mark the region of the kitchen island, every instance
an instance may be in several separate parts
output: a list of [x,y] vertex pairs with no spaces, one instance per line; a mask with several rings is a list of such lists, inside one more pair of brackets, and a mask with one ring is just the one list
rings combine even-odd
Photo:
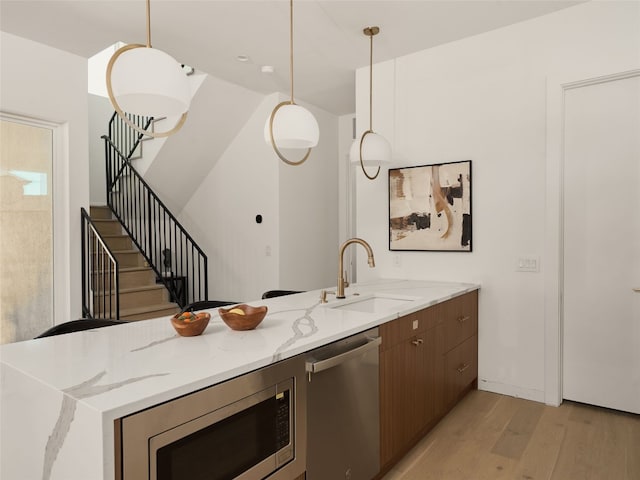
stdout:
[[[229,330],[213,309],[211,321],[202,336],[195,337],[179,337],[167,317],[0,346],[1,403],[0,479],[114,480],[114,421],[121,417],[239,376],[478,289],[478,285],[471,284],[400,280],[379,280],[371,283],[354,285],[346,290],[346,300],[337,300],[330,295],[326,304],[320,303],[320,290],[284,297],[248,302],[252,305],[267,305],[270,311],[256,330],[242,332]],[[363,309],[349,307],[348,303],[361,298]]]

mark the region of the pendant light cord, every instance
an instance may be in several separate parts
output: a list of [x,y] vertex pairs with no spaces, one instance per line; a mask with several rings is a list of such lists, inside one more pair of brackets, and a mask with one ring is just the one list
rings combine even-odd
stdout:
[[294,69],[293,65],[294,61],[293,50],[293,0],[290,0],[290,77],[291,99],[291,104],[294,104]]
[[372,72],[373,66],[373,35],[370,35],[370,75],[369,82],[370,86],[369,105],[370,109],[369,112],[370,126],[369,130],[373,132],[372,125],[372,114],[373,82],[373,76]]
[[151,48],[151,40],[150,9],[150,0],[146,0],[146,21],[147,39],[146,46],[147,48]]

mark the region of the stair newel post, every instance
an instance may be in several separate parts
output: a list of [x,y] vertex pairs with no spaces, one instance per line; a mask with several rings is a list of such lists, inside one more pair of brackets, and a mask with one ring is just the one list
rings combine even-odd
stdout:
[[111,177],[111,158],[109,150],[109,143],[103,137],[105,148],[105,165],[106,173],[105,171],[106,179],[106,187],[107,203],[110,204],[110,200],[111,184],[112,184]]
[[[104,288],[104,283],[102,277],[103,273],[100,268],[100,256],[98,248],[98,244],[96,236],[92,235],[91,239],[92,259],[92,272],[94,272],[95,278],[92,284],[92,291],[94,300],[93,309],[93,316],[100,317],[100,314],[104,311],[106,303]],[[100,293],[100,286],[103,290],[101,295]]]
[[82,238],[81,247],[81,257],[82,279],[82,314],[83,318],[86,318],[87,294],[88,272],[87,269],[87,258],[86,245],[87,241],[86,222],[83,215],[84,207],[81,211],[82,222],[81,223],[81,234]]
[[[99,278],[94,287],[94,291],[98,298],[98,317],[104,318],[107,307],[107,298],[104,264],[104,258],[99,246],[98,238],[93,234],[92,244],[95,258],[94,271],[98,272]],[[109,292],[109,296],[111,296],[111,292]],[[94,315],[96,312],[94,307],[94,309]]]
[[119,268],[115,268],[114,271],[115,289],[114,289],[116,293],[115,298],[115,319],[118,320],[120,319],[120,312],[119,291]]
[[112,318],[112,316],[116,299],[119,296],[117,291],[113,290],[114,284],[112,276],[112,268],[111,264],[107,262],[104,253],[101,254],[101,268],[103,272],[103,280],[105,293],[103,293],[106,300],[106,285],[108,284],[109,299],[109,303],[108,316],[106,312],[103,314],[103,318]]
[[203,255],[204,273],[205,271],[204,278],[204,300],[208,300],[208,257]]
[[195,271],[194,254],[194,250],[195,250],[193,245],[191,245],[190,260],[190,276],[188,282],[186,282],[187,285],[191,285],[190,291],[195,289],[195,280],[194,275]]

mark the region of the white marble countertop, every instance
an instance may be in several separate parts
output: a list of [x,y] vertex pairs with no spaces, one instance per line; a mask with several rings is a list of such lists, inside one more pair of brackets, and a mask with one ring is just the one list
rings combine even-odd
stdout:
[[[0,346],[0,360],[4,380],[2,385],[3,423],[20,394],[10,385],[19,385],[18,377],[47,390],[63,394],[63,405],[55,404],[56,424],[47,426],[49,438],[46,448],[56,454],[53,458],[45,461],[43,478],[57,478],[52,476],[54,460],[64,443],[66,433],[79,408],[99,418],[108,438],[108,431],[114,419],[243,374],[280,360],[294,356],[479,288],[472,284],[398,280],[381,280],[367,284],[359,284],[346,289],[347,300],[336,300],[333,295],[328,295],[328,304],[320,304],[319,290],[283,297],[247,302],[253,306],[268,305],[268,315],[255,330],[240,332],[229,329],[214,310],[210,310],[212,318],[203,334],[196,337],[179,337],[167,317]],[[355,299],[362,299],[371,294],[405,300],[373,313],[368,313],[331,307]],[[108,454],[111,443],[103,448],[102,460],[108,472],[112,457]],[[3,447],[1,461],[5,462],[8,451]],[[33,398],[24,398],[27,403],[35,402]],[[3,437],[9,436],[3,425]]]

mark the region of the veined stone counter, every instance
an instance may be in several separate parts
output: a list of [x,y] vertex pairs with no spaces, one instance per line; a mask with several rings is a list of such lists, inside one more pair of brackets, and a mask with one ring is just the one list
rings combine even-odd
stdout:
[[[241,375],[286,358],[294,356],[479,288],[473,284],[399,280],[380,280],[375,282],[355,285],[346,289],[347,300],[338,300],[328,294],[328,304],[321,304],[319,290],[284,297],[246,302],[254,306],[268,305],[268,315],[254,331],[231,331],[213,309],[210,324],[200,337],[179,337],[167,317],[0,346],[0,478],[15,480],[112,480],[114,476],[114,442],[113,421],[117,418]],[[330,307],[374,294],[400,300],[374,313],[370,313]]]

